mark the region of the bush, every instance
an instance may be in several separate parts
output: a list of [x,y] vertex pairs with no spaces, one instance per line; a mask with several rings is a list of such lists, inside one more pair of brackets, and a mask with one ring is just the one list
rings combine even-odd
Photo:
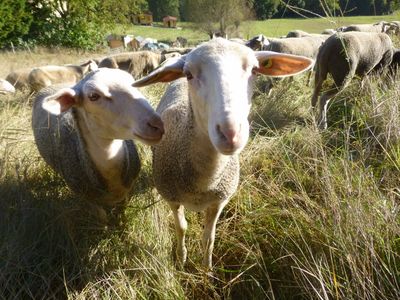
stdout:
[[2,0],[0,3],[0,49],[10,44],[10,42],[14,41],[28,32],[32,21],[32,17],[29,12],[25,0]]

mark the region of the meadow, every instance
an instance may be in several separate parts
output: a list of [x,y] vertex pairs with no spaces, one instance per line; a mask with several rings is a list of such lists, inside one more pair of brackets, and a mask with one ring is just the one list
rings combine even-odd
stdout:
[[[336,97],[328,112],[329,128],[323,131],[318,130],[310,106],[312,86],[306,86],[307,76],[303,75],[290,82],[286,80],[279,81],[268,97],[265,89],[266,79],[261,77],[257,79],[251,114],[251,139],[241,155],[241,177],[238,191],[221,214],[217,227],[213,274],[209,274],[201,266],[202,253],[200,242],[202,227],[200,214],[188,212],[188,264],[181,270],[174,263],[175,234],[172,215],[168,207],[155,190],[151,174],[151,152],[149,147],[139,144],[142,161],[142,170],[123,212],[117,216],[110,210],[110,222],[106,225],[97,219],[91,205],[71,193],[61,178],[44,163],[35,147],[31,127],[31,107],[34,96],[27,91],[19,91],[14,95],[0,95],[0,299],[372,299],[400,299],[400,225],[399,221],[400,197],[400,98],[399,75],[393,78],[371,76],[361,89],[360,81],[354,80],[344,92]],[[107,54],[107,49],[94,53],[63,49],[38,49],[26,51],[0,53],[0,79],[13,69],[48,64],[75,63]],[[273,20],[251,23],[249,34],[281,35],[294,28],[315,32],[333,26],[323,19]],[[140,35],[171,41],[178,30],[140,27]],[[162,84],[141,90],[155,107],[166,86]],[[341,25],[374,21],[383,17],[339,19]],[[189,29],[185,29],[193,41],[206,38]],[[394,17],[385,16],[386,21]]]

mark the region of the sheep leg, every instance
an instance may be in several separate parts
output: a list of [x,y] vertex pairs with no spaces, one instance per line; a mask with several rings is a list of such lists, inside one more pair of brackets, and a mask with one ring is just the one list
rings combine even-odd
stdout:
[[204,255],[202,264],[209,269],[213,268],[212,267],[212,254],[214,246],[216,228],[216,224],[219,217],[224,207],[227,202],[223,202],[215,205],[213,205],[207,208],[205,213],[204,228],[202,242],[203,251]]
[[305,85],[310,86],[311,85],[312,75],[313,71],[312,70],[308,71],[307,82],[307,84]]
[[177,248],[176,250],[178,262],[183,266],[186,261],[187,257],[187,249],[185,245],[185,233],[187,229],[187,222],[185,218],[184,210],[184,206],[182,205],[175,204],[169,203],[170,206],[173,213],[175,223],[175,227],[177,239]]
[[322,130],[327,128],[327,108],[331,98],[335,96],[339,91],[337,87],[334,87],[333,89],[327,92],[320,97],[319,110],[319,117],[317,121],[318,127]]
[[316,78],[314,90],[312,98],[311,103],[312,108],[315,108],[316,105],[318,100],[318,97],[321,91],[323,82],[324,80],[316,76]]

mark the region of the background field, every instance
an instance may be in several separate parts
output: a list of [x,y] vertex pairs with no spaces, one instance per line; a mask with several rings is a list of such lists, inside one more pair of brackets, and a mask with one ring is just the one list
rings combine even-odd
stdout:
[[[151,153],[148,147],[140,145],[143,167],[128,205],[120,218],[110,218],[111,224],[105,225],[97,220],[92,206],[75,197],[60,178],[41,159],[35,147],[30,125],[32,96],[29,91],[19,92],[12,96],[0,96],[0,299],[375,299],[400,299],[399,221],[400,185],[400,122],[398,78],[369,78],[362,90],[357,79],[332,104],[329,111],[329,130],[317,131],[310,105],[312,87],[306,86],[306,76],[299,76],[293,82],[281,81],[267,98],[265,91],[266,79],[258,78],[251,115],[252,130],[249,143],[241,155],[242,170],[239,189],[224,211],[218,224],[214,255],[215,269],[211,277],[200,266],[202,254],[200,243],[202,216],[196,213],[188,213],[188,264],[182,271],[175,267],[173,253],[175,240],[172,216],[167,206],[158,196],[151,179]],[[71,51],[64,49],[37,49],[30,52],[0,53],[0,77],[4,78],[9,70],[46,64],[76,63],[89,58],[105,55],[107,50],[95,53]],[[279,36],[294,28],[315,32],[334,27],[328,20],[273,20],[249,23],[249,36],[261,33],[270,36]],[[194,41],[207,38],[196,32],[160,29],[136,26],[125,32],[167,40],[176,38],[174,34],[186,36]],[[158,85],[143,90],[155,107],[166,86]],[[381,17],[340,19],[337,25],[378,21]]]
[[[397,11],[395,14],[386,16],[370,16],[348,17],[310,18],[312,19],[272,19],[264,21],[249,21],[242,23],[241,28],[242,38],[251,38],[261,33],[268,37],[277,37],[285,35],[291,30],[300,29],[312,33],[319,33],[328,28],[337,28],[341,26],[352,24],[374,23],[382,20],[391,21],[400,19],[399,13]],[[193,24],[186,22],[181,22],[177,25],[183,29],[173,29],[160,27],[138,26],[134,25],[130,26],[119,26],[115,33],[124,34],[132,34],[137,36],[152,37],[160,40],[173,41],[179,36],[186,37],[193,45],[200,41],[209,39],[204,32],[193,30]]]

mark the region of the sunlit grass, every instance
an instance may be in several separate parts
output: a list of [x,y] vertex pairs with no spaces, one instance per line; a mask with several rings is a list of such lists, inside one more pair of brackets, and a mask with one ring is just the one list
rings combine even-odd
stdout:
[[[173,251],[175,243],[173,219],[168,207],[155,190],[151,174],[151,152],[148,146],[139,145],[143,168],[133,190],[128,204],[119,219],[109,224],[100,223],[94,208],[71,193],[62,179],[45,164],[36,150],[30,125],[32,96],[27,91],[11,96],[0,95],[0,299],[375,299],[400,299],[399,253],[400,155],[399,86],[392,80],[371,77],[362,88],[356,79],[332,104],[328,112],[328,130],[321,132],[317,129],[310,103],[312,88],[306,86],[306,76],[297,76],[293,82],[279,81],[268,97],[264,89],[265,79],[259,77],[251,113],[252,131],[249,143],[241,155],[241,176],[238,191],[224,210],[218,223],[214,259],[215,265],[212,277],[201,268],[201,215],[188,212],[188,265],[182,270],[175,265]],[[0,76],[5,76],[10,68],[55,63],[73,63],[102,53],[80,53],[63,50],[41,52],[0,53],[6,68],[0,70]],[[277,25],[276,36],[292,29],[300,29],[317,32],[319,27],[312,31],[310,20],[299,21],[291,20],[292,27],[281,20],[270,20],[259,24]],[[167,85],[158,85],[143,89],[154,107]],[[373,19],[353,18],[349,22],[371,22]]]

